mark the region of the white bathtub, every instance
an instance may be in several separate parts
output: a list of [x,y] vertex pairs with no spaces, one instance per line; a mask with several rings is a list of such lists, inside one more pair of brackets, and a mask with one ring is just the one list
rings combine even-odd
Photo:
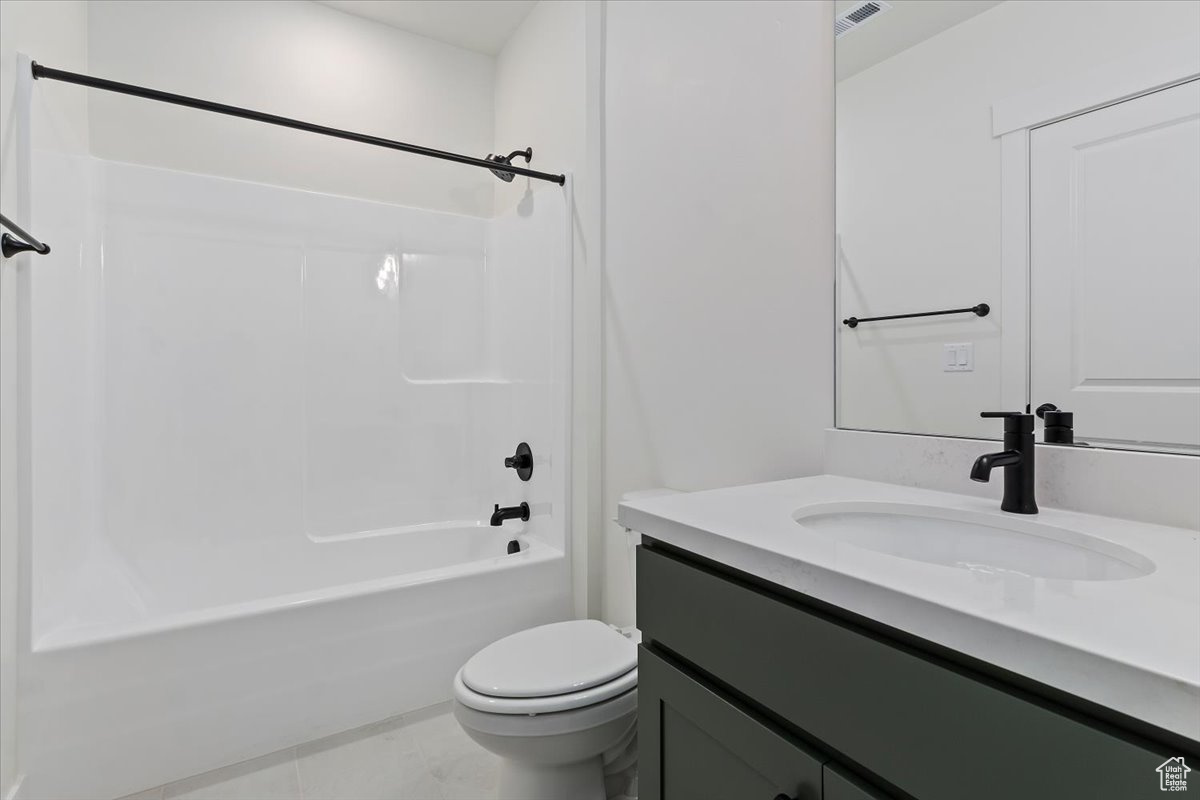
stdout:
[[[449,699],[454,673],[478,648],[513,631],[570,616],[568,545],[570,290],[569,186],[540,189],[504,215],[482,219],[46,152],[39,153],[32,185],[38,232],[55,246],[27,275],[23,425],[30,431],[18,465],[30,510],[22,515],[18,671],[19,798],[112,798]],[[477,521],[493,507],[529,502],[533,517],[494,528]],[[536,454],[533,480],[522,483],[502,461],[523,440]],[[514,535],[524,544],[520,554],[505,553]]]
[[[478,526],[416,530],[327,542],[308,542],[285,554],[275,545],[258,552],[195,551],[156,554],[138,554],[144,564],[109,562],[80,577],[67,607],[89,609],[89,617],[63,621],[33,642],[31,666],[37,682],[25,685],[26,776],[19,797],[92,800],[118,796],[449,699],[453,672],[478,648],[510,632],[569,616],[564,554],[535,540],[523,540],[520,554],[505,554],[510,530]],[[321,577],[331,588],[302,591]]]

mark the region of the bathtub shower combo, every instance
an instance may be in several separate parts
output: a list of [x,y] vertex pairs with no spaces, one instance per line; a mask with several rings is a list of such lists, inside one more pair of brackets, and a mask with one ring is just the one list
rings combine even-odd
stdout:
[[[455,672],[482,646],[514,631],[570,617],[569,538],[570,181],[512,164],[528,154],[474,159],[391,142],[380,145],[494,168],[499,178],[532,177],[518,207],[493,218],[470,217],[64,154],[33,111],[41,85],[25,74],[17,91],[22,207],[16,216],[53,249],[26,259],[19,272],[21,426],[29,432],[19,457],[29,512],[21,522],[22,622],[20,657],[23,795],[71,798],[121,795],[449,699]],[[111,90],[102,82],[58,72],[58,79]]]

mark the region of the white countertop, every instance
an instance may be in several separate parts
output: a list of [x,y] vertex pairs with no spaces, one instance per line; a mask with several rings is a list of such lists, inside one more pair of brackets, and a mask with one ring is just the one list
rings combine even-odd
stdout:
[[670,544],[1195,740],[1200,742],[1200,535],[1195,531],[1049,509],[1032,518],[1041,524],[1078,531],[1141,554],[1155,564],[1152,574],[1129,579],[1097,581],[1031,577],[1018,573],[977,571],[910,560],[814,535],[792,519],[803,508],[835,502],[877,502],[933,506],[994,516],[1002,523],[1014,516],[1001,511],[994,500],[828,475],[632,501],[620,504],[617,520],[624,526]]

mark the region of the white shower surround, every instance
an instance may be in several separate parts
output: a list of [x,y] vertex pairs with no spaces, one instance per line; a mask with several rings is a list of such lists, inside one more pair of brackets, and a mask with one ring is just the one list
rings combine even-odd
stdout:
[[[490,220],[38,151],[33,154],[32,220],[55,251],[29,265],[28,333],[31,517],[25,536],[30,590],[21,669],[22,797],[86,798],[121,795],[448,699],[454,672],[476,649],[512,631],[570,616],[569,521],[570,186],[533,186],[513,213]],[[533,481],[522,483],[501,461],[521,439],[531,443],[536,457]],[[491,503],[531,505],[531,521],[488,527]],[[514,536],[523,543],[520,555],[504,554]]]

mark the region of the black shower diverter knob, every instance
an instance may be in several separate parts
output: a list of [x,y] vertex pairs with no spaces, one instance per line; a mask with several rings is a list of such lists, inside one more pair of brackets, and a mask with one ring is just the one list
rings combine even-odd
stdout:
[[505,458],[504,463],[505,467],[516,470],[518,477],[523,481],[529,481],[532,475],[533,469],[533,456],[532,451],[527,443],[521,442],[517,447],[513,456]]

